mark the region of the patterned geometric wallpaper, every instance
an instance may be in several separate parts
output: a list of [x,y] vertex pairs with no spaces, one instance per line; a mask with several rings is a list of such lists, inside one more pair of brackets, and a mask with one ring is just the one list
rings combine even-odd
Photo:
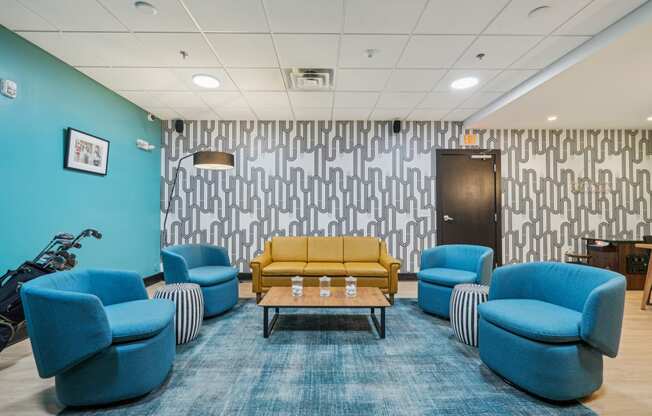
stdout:
[[[276,235],[375,235],[387,241],[390,253],[403,260],[402,272],[417,272],[420,251],[436,244],[435,149],[459,147],[462,123],[426,121],[406,122],[400,134],[392,134],[390,122],[335,121],[189,121],[183,136],[174,132],[172,122],[164,123],[161,186],[161,211],[163,216],[178,159],[191,152],[209,148],[235,153],[235,168],[227,172],[194,170],[191,157],[183,161],[167,227],[166,244],[191,243],[209,243],[225,246],[231,254],[232,260],[244,273],[249,271],[248,262],[261,251],[265,241]],[[652,182],[652,130],[509,130],[480,130],[480,147],[502,149],[503,262],[562,259],[565,251],[580,251],[580,236],[636,238],[652,233]]]

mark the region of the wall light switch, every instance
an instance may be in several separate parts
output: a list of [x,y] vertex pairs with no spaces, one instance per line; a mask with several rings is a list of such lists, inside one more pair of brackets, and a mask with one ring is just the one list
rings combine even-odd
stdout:
[[17,84],[13,81],[4,79],[0,81],[0,92],[4,95],[10,98],[16,98],[17,94]]

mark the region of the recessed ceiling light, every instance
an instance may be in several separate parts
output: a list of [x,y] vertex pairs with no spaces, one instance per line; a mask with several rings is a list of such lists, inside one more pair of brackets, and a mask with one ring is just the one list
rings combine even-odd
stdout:
[[450,84],[451,88],[456,89],[467,89],[473,87],[477,85],[479,81],[478,78],[474,77],[466,77],[455,80]]
[[559,118],[555,115],[551,115],[547,117],[547,120],[550,122],[556,121]]
[[216,78],[210,75],[202,74],[195,74],[192,78],[194,84],[202,88],[208,88],[212,89],[220,87],[220,81]]
[[136,1],[135,3],[134,1],[134,6],[137,10],[143,14],[150,15],[155,15],[159,12],[158,11],[155,6],[145,1]]

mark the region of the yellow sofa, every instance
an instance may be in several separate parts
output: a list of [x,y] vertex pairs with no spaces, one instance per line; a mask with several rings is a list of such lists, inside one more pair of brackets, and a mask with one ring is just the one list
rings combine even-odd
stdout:
[[386,244],[375,237],[345,237],[273,237],[271,241],[266,242],[263,253],[251,261],[252,281],[252,289],[258,301],[262,298],[262,294],[274,286],[290,286],[292,276],[304,276],[304,286],[318,286],[318,278],[325,275],[332,277],[332,286],[343,286],[345,276],[357,276],[359,286],[378,287],[393,301],[398,288],[398,272],[400,268],[400,262],[388,254]]

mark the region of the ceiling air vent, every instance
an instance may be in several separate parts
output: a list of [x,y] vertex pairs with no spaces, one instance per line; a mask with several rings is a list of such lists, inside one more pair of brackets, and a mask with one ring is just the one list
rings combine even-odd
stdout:
[[325,68],[292,68],[285,70],[286,79],[289,87],[292,90],[307,91],[305,90],[316,91],[321,91],[333,89],[333,80],[334,70]]

